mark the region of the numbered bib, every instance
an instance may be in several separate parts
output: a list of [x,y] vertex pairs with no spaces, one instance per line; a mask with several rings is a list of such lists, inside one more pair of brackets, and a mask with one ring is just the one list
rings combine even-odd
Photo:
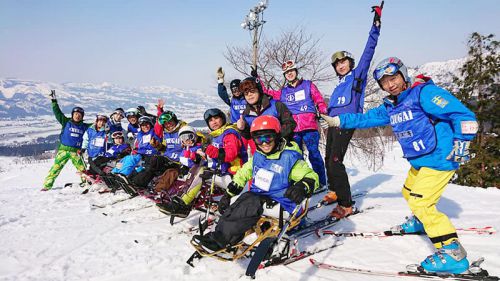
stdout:
[[254,183],[256,187],[264,191],[269,191],[274,175],[274,173],[270,171],[263,169],[259,169],[256,173],[254,179],[255,183]]

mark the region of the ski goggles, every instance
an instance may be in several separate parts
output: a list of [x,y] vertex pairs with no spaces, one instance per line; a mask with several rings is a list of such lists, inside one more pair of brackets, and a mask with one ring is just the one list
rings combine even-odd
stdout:
[[350,58],[352,59],[353,57],[351,53],[346,51],[340,51],[333,54],[331,60],[332,58],[332,65],[333,65],[338,61],[346,58]]
[[137,112],[126,112],[125,114],[126,118],[132,117],[136,117],[138,116]]
[[219,110],[220,109],[213,108],[212,109],[208,109],[204,114],[204,120],[208,121],[210,118],[218,116],[219,117],[224,114],[224,113]]
[[238,92],[239,92],[239,87],[232,87],[231,90],[233,93]]
[[104,115],[97,115],[96,117],[96,121],[102,120],[103,121],[107,121],[108,119],[108,117]]
[[380,66],[376,69],[375,70],[373,74],[374,79],[378,81],[385,75],[394,75],[398,72],[402,65],[402,64],[399,60],[399,62],[390,63]]
[[114,111],[111,115],[111,116],[116,115],[117,115],[123,118],[124,116],[125,118],[124,113],[123,111]]
[[114,139],[120,138],[124,138],[124,136],[122,132],[121,131],[117,131],[113,133],[112,133],[111,137]]
[[276,134],[269,133],[271,134],[265,134],[253,137],[254,142],[258,145],[263,145],[261,144],[266,143],[268,144],[275,141],[275,140],[277,136]]
[[282,71],[285,71],[291,68],[295,65],[294,61],[290,60],[288,60],[282,64]]
[[175,123],[174,116],[174,114],[172,112],[168,111],[163,113],[162,113],[159,118],[158,122],[162,125],[166,123],[171,123],[169,122]]
[[190,141],[194,141],[196,138],[195,134],[191,133],[184,133],[186,134],[179,135],[179,140],[180,138],[181,142]]

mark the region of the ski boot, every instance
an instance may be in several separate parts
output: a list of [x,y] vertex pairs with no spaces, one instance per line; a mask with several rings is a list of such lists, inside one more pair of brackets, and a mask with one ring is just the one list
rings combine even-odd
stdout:
[[174,197],[170,202],[162,203],[158,203],[157,205],[161,212],[165,213],[165,214],[181,218],[184,218],[188,216],[191,210],[191,206],[187,205],[183,202],[181,198],[177,197]]
[[338,201],[336,200],[338,199],[336,193],[334,191],[330,191],[323,197],[322,202],[323,202],[327,205],[331,204]]
[[420,265],[425,272],[440,273],[444,273],[459,274],[468,272],[469,266],[469,262],[467,258],[467,253],[458,240],[454,240],[451,244],[445,245],[432,255],[427,257]]
[[395,234],[424,234],[425,232],[422,222],[415,216],[409,216],[411,217],[406,217],[406,221],[402,224],[391,228],[391,232]]
[[330,214],[331,217],[335,217],[337,219],[341,219],[346,217],[350,215],[354,212],[353,206],[347,207],[341,206],[339,203],[332,211]]
[[137,189],[131,184],[126,176],[122,174],[115,174],[117,182],[118,182],[121,187],[125,192],[131,196],[137,196],[138,194]]
[[214,236],[214,232],[210,232],[204,235],[194,235],[192,239],[196,244],[204,248],[204,250],[205,250],[210,253],[219,251],[225,247],[218,243]]

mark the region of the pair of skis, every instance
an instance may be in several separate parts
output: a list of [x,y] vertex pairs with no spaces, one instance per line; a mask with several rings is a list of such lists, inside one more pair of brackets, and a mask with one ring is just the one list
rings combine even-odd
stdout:
[[[387,237],[395,236],[412,235],[420,235],[424,233],[412,233],[396,232],[389,230],[385,231],[367,232],[355,232],[357,231],[344,232],[334,231],[326,229],[316,229],[315,232],[318,237],[329,235],[339,237],[360,237],[364,238]],[[462,234],[492,235],[496,233],[496,229],[491,226],[484,227],[457,228],[456,229],[457,233]]]
[[483,257],[471,263],[468,273],[459,274],[443,273],[431,273],[420,270],[415,271],[411,270],[396,272],[366,269],[333,265],[334,264],[323,263],[311,258],[310,263],[317,268],[341,272],[355,273],[359,274],[375,276],[394,277],[413,277],[429,279],[444,280],[473,280],[496,281],[500,279],[496,276],[490,276],[487,271],[481,268],[480,266],[484,259]]

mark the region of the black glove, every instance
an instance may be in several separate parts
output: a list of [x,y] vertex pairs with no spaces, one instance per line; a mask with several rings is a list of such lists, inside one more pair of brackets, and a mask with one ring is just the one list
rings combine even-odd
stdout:
[[219,148],[218,161],[220,164],[221,165],[226,161],[224,161],[225,159],[225,152],[224,148]]
[[252,65],[251,67],[251,76],[256,78],[258,77],[257,70],[257,66],[253,67]]
[[224,194],[221,198],[218,203],[218,211],[222,214],[224,213],[226,209],[230,206],[231,201],[231,197],[228,193],[224,193]]
[[51,101],[57,101],[55,93],[55,90],[51,90],[51,92],[49,96],[51,99]]
[[179,169],[179,175],[185,176],[186,175],[189,173],[190,169],[189,167],[182,165],[181,165]]
[[79,149],[78,151],[77,149],[77,154],[80,156],[84,155],[84,154],[86,150],[87,149]]
[[304,182],[300,181],[295,183],[287,189],[284,195],[284,196],[292,201],[297,204],[300,204],[305,198],[310,196],[309,188]]
[[238,195],[243,189],[244,188],[233,181],[232,181],[228,184],[226,193],[227,193],[232,196]]
[[376,26],[380,26],[381,20],[382,11],[384,3],[384,1],[382,1],[380,6],[372,6],[372,12],[374,13],[374,17],[373,22]]

